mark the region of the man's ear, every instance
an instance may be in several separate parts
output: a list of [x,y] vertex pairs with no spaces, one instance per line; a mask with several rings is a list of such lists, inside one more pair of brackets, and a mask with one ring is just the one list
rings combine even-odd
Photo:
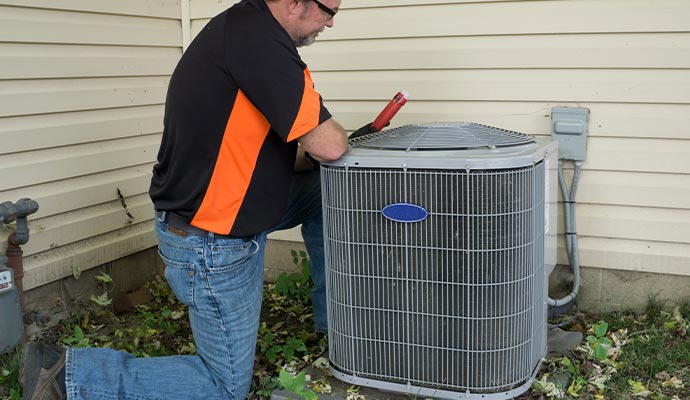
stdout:
[[302,5],[300,4],[304,1],[302,0],[288,0],[288,9],[290,13],[290,14],[294,14],[298,12],[298,10]]

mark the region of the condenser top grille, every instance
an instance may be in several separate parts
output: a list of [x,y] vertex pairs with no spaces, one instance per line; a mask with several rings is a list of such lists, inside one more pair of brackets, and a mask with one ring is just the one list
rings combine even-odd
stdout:
[[475,123],[462,123],[437,123],[411,124],[356,138],[351,141],[352,147],[382,150],[413,151],[490,149],[494,149],[502,147],[518,146],[535,142],[535,139],[525,134]]

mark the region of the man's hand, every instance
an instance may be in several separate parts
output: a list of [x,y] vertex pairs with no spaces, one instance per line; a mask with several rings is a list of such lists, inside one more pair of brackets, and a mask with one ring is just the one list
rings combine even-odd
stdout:
[[[378,132],[372,125],[372,123],[369,123],[356,130],[349,135],[348,140],[351,140],[358,137],[373,133]],[[390,125],[390,121],[387,125],[386,126]]]
[[371,125],[373,124],[369,123],[351,133],[348,138],[350,140],[362,136],[376,132],[376,129]]

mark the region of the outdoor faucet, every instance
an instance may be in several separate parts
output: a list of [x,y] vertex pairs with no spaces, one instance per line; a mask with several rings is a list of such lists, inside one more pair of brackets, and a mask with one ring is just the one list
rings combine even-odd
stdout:
[[20,307],[23,311],[24,304],[23,281],[24,273],[22,256],[23,252],[20,246],[27,243],[29,239],[29,230],[27,216],[34,213],[38,210],[38,202],[27,198],[23,198],[14,203],[7,201],[0,204],[0,223],[9,223],[16,220],[16,225],[9,235],[6,249],[7,265],[13,272],[14,283],[18,293]]
[[27,198],[23,198],[14,203],[8,201],[0,204],[0,223],[9,223],[16,220],[16,227],[8,239],[16,245],[22,245],[27,243],[29,239],[29,232],[27,216],[34,213],[38,210],[38,203],[35,201]]

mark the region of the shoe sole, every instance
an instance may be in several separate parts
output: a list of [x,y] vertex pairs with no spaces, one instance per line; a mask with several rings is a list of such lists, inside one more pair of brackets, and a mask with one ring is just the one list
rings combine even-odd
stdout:
[[[62,355],[57,352],[53,353],[46,351],[42,351],[43,345],[29,341],[23,348],[22,357],[19,374],[23,390],[23,400],[31,400],[36,390],[43,365],[49,365],[51,367],[57,363]],[[26,382],[26,371],[37,371],[30,378],[32,382]]]

